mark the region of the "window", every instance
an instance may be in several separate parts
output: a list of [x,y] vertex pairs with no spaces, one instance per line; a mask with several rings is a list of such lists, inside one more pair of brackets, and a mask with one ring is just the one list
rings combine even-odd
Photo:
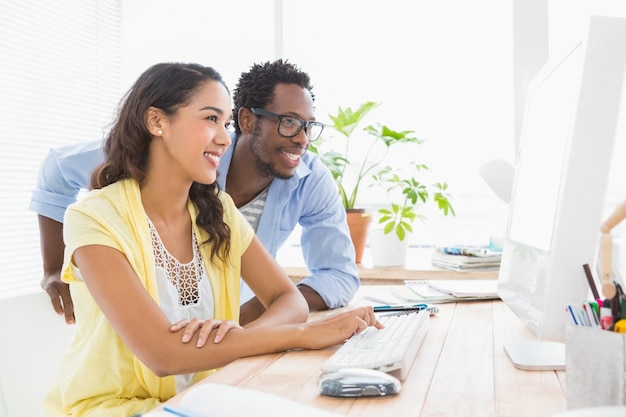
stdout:
[[[120,64],[122,13],[122,0],[71,0],[59,2],[44,2],[33,0],[4,2],[0,16],[0,54],[3,58],[0,81],[0,124],[2,131],[0,138],[0,202],[2,209],[0,220],[0,262],[4,272],[0,277],[0,298],[38,289],[42,273],[36,214],[28,210],[31,192],[36,182],[38,166],[50,147],[100,138],[120,97]],[[126,7],[131,7],[133,2],[124,1]]]

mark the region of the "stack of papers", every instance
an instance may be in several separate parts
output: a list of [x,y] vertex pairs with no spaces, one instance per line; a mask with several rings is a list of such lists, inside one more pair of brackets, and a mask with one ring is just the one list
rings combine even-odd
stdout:
[[499,269],[502,255],[501,252],[495,252],[482,247],[439,247],[434,250],[431,259],[432,264],[439,267],[460,271],[469,270],[495,270]]
[[404,296],[403,298],[414,302],[421,301],[431,303],[452,302],[482,300],[495,299],[499,299],[497,292],[497,285],[498,281],[495,279],[486,279],[466,280],[405,280],[405,287],[411,291],[411,296]]
[[164,404],[164,410],[151,413],[155,417],[171,417],[175,416],[194,417],[239,417],[248,415],[258,417],[341,417],[341,415],[290,400],[276,395],[255,390],[220,384],[210,383],[199,383],[185,393],[179,405]]

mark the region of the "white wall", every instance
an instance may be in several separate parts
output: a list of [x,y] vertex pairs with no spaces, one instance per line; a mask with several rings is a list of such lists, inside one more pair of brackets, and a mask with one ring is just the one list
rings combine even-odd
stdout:
[[134,0],[138,5],[127,10],[124,27],[125,37],[123,56],[124,74],[124,83],[129,87],[143,71],[155,63],[169,61],[196,62],[213,67],[219,71],[232,90],[241,72],[246,71],[252,63],[275,59],[275,20],[274,0],[236,0],[222,1],[190,0]]

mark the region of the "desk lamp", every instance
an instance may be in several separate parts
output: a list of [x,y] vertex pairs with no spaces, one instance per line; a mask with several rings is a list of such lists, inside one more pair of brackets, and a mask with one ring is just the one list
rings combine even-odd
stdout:
[[[500,200],[509,205],[511,199],[515,170],[514,166],[508,162],[502,159],[495,159],[487,162],[478,169],[480,175],[488,186]],[[503,238],[494,239],[492,236],[490,239],[490,249],[495,250],[501,250],[503,246]]]
[[492,191],[505,203],[510,203],[513,185],[515,170],[514,166],[508,162],[502,159],[495,159],[487,162],[480,167],[478,171],[480,175]]

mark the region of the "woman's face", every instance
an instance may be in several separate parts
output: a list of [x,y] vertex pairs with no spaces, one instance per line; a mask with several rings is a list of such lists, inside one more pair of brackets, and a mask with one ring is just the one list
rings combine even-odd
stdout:
[[204,184],[210,184],[216,181],[220,158],[231,143],[228,131],[232,116],[230,95],[227,90],[220,82],[210,81],[201,86],[192,98],[188,105],[179,108],[174,116],[169,119],[163,130],[163,137],[169,154],[173,163],[178,165],[183,172],[193,181]]

